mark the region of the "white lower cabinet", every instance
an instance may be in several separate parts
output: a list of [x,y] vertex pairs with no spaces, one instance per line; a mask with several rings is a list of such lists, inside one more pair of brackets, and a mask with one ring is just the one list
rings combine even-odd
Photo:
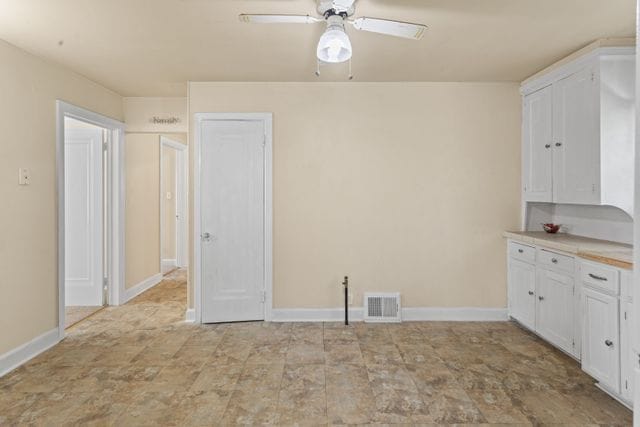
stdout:
[[575,281],[573,276],[541,268],[537,268],[537,277],[536,331],[545,339],[568,353],[572,353],[575,344],[574,333],[574,291]]
[[534,329],[536,316],[535,290],[536,286],[535,269],[534,265],[513,258],[509,260],[509,276],[508,281],[512,284],[509,297],[510,301],[510,315],[515,319],[528,328]]
[[619,306],[619,298],[585,287],[582,293],[583,327],[582,350],[582,369],[598,380],[601,385],[616,394],[620,394],[620,355]]
[[633,312],[633,303],[629,300],[621,300],[620,307],[620,326],[621,378],[621,397],[628,402],[633,402],[633,366],[637,359],[631,347],[631,338],[632,340],[631,329],[632,325],[631,316]]
[[509,242],[508,259],[509,316],[524,326],[532,330],[559,348],[579,359],[579,349],[576,344],[581,340],[576,335],[577,325],[575,314],[576,301],[575,292],[575,261],[573,257],[514,242]]

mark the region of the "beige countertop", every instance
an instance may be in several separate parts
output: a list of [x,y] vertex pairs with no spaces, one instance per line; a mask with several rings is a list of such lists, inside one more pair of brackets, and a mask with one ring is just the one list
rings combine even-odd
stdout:
[[543,246],[548,248],[570,253],[575,254],[579,257],[627,269],[633,269],[633,246],[625,244],[603,240],[571,235],[564,233],[550,234],[543,231],[520,232],[516,231],[506,231],[502,234],[507,238],[525,243]]

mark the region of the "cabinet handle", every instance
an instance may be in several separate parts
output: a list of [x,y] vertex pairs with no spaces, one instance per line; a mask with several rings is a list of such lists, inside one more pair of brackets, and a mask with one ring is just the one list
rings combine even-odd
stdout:
[[551,147],[551,144],[545,144],[545,148],[547,148],[547,149]]
[[589,277],[590,277],[597,280],[603,281],[607,281],[608,279],[605,277],[600,276],[590,273],[589,272]]
[[519,254],[520,253],[523,253],[525,251],[522,249],[518,249]]
[[543,301],[544,299],[544,297],[542,296],[540,296],[538,297],[539,301]]
[[556,142],[555,145],[557,147],[561,147],[562,145],[562,143],[560,142]]
[[534,295],[534,292],[532,291],[528,291],[528,294],[532,296]]
[[613,346],[613,342],[610,340],[605,340],[605,342],[606,346],[611,347]]
[[552,258],[551,261],[552,263],[557,264],[558,262],[559,261],[555,258]]

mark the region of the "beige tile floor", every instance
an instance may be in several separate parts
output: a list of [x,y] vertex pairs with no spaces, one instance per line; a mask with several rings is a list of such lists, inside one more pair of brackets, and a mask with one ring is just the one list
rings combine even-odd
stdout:
[[472,323],[422,322],[387,325],[355,324],[349,328],[337,323],[244,323],[200,326],[184,324],[186,286],[184,271],[175,271],[156,287],[124,306],[105,309],[70,329],[64,341],[20,368],[0,379],[0,425],[217,425],[274,423],[283,425],[360,424],[471,424],[535,425],[546,424],[603,425],[631,425],[632,413],[597,389],[576,362],[511,323]]
[[84,319],[94,314],[103,308],[102,306],[65,306],[65,327],[69,328]]

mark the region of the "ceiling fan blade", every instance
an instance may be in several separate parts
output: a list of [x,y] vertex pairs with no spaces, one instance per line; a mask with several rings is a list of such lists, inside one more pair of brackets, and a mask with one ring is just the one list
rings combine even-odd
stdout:
[[427,28],[425,25],[396,21],[365,17],[361,17],[351,21],[351,22],[355,29],[366,31],[405,38],[419,40],[423,37],[424,33]]
[[239,18],[241,22],[252,23],[266,24],[289,23],[306,24],[320,22],[324,20],[307,15],[284,15],[262,14],[240,14]]

